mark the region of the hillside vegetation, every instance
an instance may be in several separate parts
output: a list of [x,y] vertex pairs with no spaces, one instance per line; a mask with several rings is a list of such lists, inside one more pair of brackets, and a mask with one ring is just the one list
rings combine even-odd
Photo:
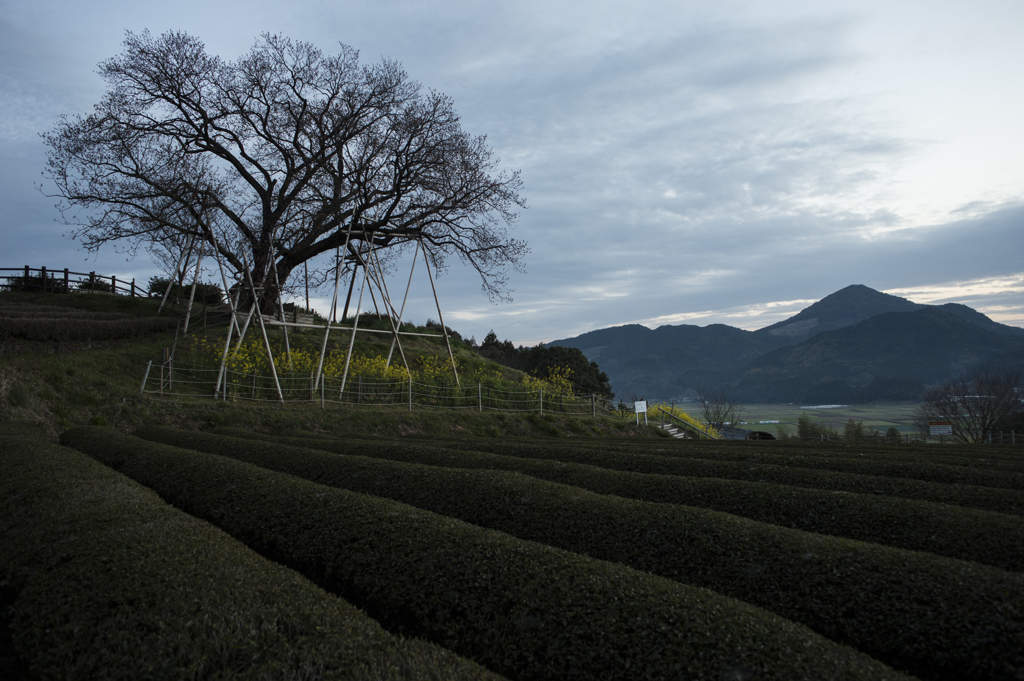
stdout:
[[[176,332],[186,308],[172,305],[157,316],[158,300],[101,294],[31,294],[3,292],[0,301],[0,419],[43,424],[51,436],[78,424],[102,424],[128,430],[144,424],[161,423],[194,427],[235,426],[296,429],[340,435],[592,436],[596,435],[657,436],[660,432],[620,417],[587,418],[548,413],[418,409],[411,412],[392,406],[347,408],[291,403],[280,404],[273,400],[212,400],[212,385],[201,393],[164,397],[139,394],[148,361],[158,365],[163,351],[173,349],[181,364],[203,347],[214,350],[206,358],[211,366],[217,367],[226,329],[224,312],[196,309],[188,338]],[[481,370],[500,383],[522,384],[524,373],[484,358],[457,335],[452,340],[454,355],[471,383]],[[402,343],[410,362],[431,357],[437,366],[448,362],[445,343],[430,338],[413,338]],[[371,357],[388,354],[390,339],[386,334],[359,334],[354,351],[357,356]],[[323,337],[309,333],[290,335],[295,348],[318,346]],[[344,358],[348,338],[335,334],[328,349]],[[259,361],[266,361],[259,343],[252,343],[258,330],[247,335],[249,352]],[[367,317],[363,325],[382,329],[388,322]],[[410,327],[414,330],[440,334],[439,326]],[[279,332],[271,337],[275,346],[284,343]],[[208,332],[203,331],[204,315],[208,323]]]

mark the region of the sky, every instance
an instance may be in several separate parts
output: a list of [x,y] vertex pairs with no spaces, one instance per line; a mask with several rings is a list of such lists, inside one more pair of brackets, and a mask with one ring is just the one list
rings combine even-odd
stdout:
[[[1024,94],[1019,71],[1024,63],[1024,4],[1018,0],[932,1],[819,0],[814,2],[520,1],[485,3],[460,0],[236,2],[0,1],[0,267],[47,266],[146,280],[160,272],[144,252],[132,258],[110,246],[90,254],[68,237],[43,176],[47,152],[38,134],[51,130],[60,115],[87,114],[105,91],[95,65],[120,53],[126,32],[183,30],[203,40],[209,52],[229,60],[242,56],[265,31],[312,43],[330,53],[342,42],[359,50],[363,64],[397,59],[412,79],[452,97],[467,133],[484,134],[504,170],[520,171],[527,204],[509,234],[530,244],[524,272],[511,274],[512,302],[493,304],[481,292],[477,274],[454,261],[436,282],[445,324],[479,340],[492,328],[500,338],[528,346],[620,324],[727,324],[753,330],[781,320],[846,285],[861,284],[923,303],[963,302],[1006,324],[1024,326]],[[407,317],[419,323],[438,316],[422,266],[416,272]],[[409,263],[402,261],[388,284],[392,291],[404,289]],[[318,291],[313,304],[326,310],[331,291]]]

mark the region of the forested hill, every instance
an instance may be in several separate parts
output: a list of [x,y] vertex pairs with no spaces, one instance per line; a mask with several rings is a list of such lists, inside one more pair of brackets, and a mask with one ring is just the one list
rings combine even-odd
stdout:
[[602,329],[547,344],[578,348],[608,374],[613,389],[621,398],[639,397],[662,400],[680,399],[693,394],[699,385],[729,384],[741,399],[750,402],[768,401],[855,402],[917,399],[925,386],[986,366],[1020,362],[1024,354],[1024,329],[1000,324],[967,306],[952,304],[938,306],[922,305],[856,284],[829,295],[788,319],[753,332],[718,324],[701,327],[692,325],[664,326],[653,330],[636,324]]

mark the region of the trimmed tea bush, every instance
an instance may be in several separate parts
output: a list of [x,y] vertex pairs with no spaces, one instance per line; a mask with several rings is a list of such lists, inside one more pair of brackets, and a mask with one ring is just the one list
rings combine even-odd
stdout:
[[458,449],[471,449],[480,446],[511,456],[548,459],[587,464],[609,469],[642,473],[734,479],[858,493],[881,494],[957,505],[1024,516],[1024,491],[1020,490],[926,482],[912,479],[788,467],[774,464],[755,464],[744,462],[609,451],[602,449],[554,449],[510,443],[497,449],[487,440],[474,440],[459,444]]
[[[545,459],[534,459],[392,441],[348,440],[275,437],[255,434],[240,428],[218,428],[213,433],[345,454],[377,457],[443,467],[506,470],[603,493],[649,501],[690,505],[718,510],[778,525],[981,562],[1011,570],[1024,570],[1024,543],[1021,539],[1024,509],[1024,498],[1015,491],[924,483],[911,485],[918,496],[947,501],[942,503],[878,493],[865,494],[723,478],[638,473]],[[1001,512],[979,510],[971,505],[997,507]]]
[[996,470],[972,465],[962,459],[952,459],[957,463],[949,463],[920,455],[879,457],[869,456],[852,458],[847,450],[824,450],[820,452],[811,452],[768,445],[763,451],[737,447],[732,448],[704,446],[693,451],[666,448],[661,452],[655,452],[645,449],[644,453],[656,453],[715,460],[736,461],[862,474],[886,477],[907,478],[931,482],[1024,490],[1024,472],[1004,468]]
[[[382,496],[527,539],[630,566],[718,592],[770,610],[923,678],[1000,678],[1001,670],[1024,669],[1024,650],[1005,642],[1024,640],[1024,575],[961,561],[792,530],[693,507],[648,503],[585,492],[579,489],[494,470],[454,470],[364,457],[332,455],[314,450],[151,426],[139,434],[176,446],[220,454],[345,489]],[[998,602],[1019,615],[994,622],[983,614],[986,607]],[[993,636],[987,641],[977,638],[976,632],[987,628]]]
[[8,421],[0,438],[0,572],[17,593],[11,624],[15,646],[35,677],[59,679],[170,679],[199,678],[284,679],[311,678],[364,679],[497,679],[492,673],[445,650],[421,641],[395,638],[360,611],[294,573],[263,558],[214,527],[170,507],[149,490],[76,451],[45,442],[28,431],[19,433]]
[[293,566],[330,589],[357,602],[393,630],[426,637],[515,678],[548,679],[583,678],[606,679],[754,678],[765,679],[879,679],[904,677],[867,656],[831,642],[804,627],[747,604],[654,575],[509,536],[389,500],[331,488],[220,456],[169,447],[98,428],[80,428],[64,433],[62,440],[121,470],[192,513],[208,519],[267,556]]

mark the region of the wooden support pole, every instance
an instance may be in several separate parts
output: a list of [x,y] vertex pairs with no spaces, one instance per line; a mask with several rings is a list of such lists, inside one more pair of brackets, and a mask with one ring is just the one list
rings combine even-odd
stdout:
[[[323,381],[323,366],[331,324],[330,318],[325,323],[325,332],[318,361],[317,376],[318,381]],[[339,257],[341,251],[336,251],[336,272],[335,283],[332,301],[332,317],[336,309],[338,296],[338,289],[340,282],[342,262]],[[351,226],[346,234],[345,247],[347,249],[351,233]],[[353,282],[355,274],[353,272]]]
[[[273,245],[273,237],[271,240],[271,250],[270,267],[273,273],[275,282],[279,310],[282,322],[286,321],[285,316],[285,311],[283,305],[283,297],[281,294],[281,288],[280,281],[276,265],[276,251]],[[283,329],[286,355],[289,371],[292,367],[292,362],[289,337],[286,325]]]
[[140,394],[144,394],[145,388],[152,365],[152,360],[149,360],[147,364],[146,370],[144,376],[140,389]]
[[170,277],[159,307],[157,314],[161,312],[172,288],[178,278],[180,269],[187,253],[191,251],[191,246],[194,236],[190,236],[189,241],[189,245],[184,249],[182,251],[176,264],[173,275]]
[[201,250],[197,259],[197,263],[195,275],[191,289],[186,312],[184,333],[187,334],[197,286],[200,273],[203,254]]
[[278,378],[269,341],[261,312],[257,303],[258,299],[248,266],[247,260],[243,259],[246,277],[254,302],[254,311],[259,322],[267,354],[279,401],[283,403],[284,399]]
[[[417,240],[416,247],[405,294],[403,300],[401,309],[398,316],[398,325],[399,331],[404,315],[404,311],[410,291],[413,274],[416,266],[420,244],[419,240]],[[392,340],[392,342],[385,365],[389,366],[390,362],[397,338]]]
[[432,275],[426,249],[424,247],[424,255],[426,268],[432,289],[438,314],[445,339],[457,385],[459,384],[459,379],[457,369],[443,317]]
[[[385,307],[393,333],[392,344],[392,350],[397,344],[406,372],[410,371],[409,366],[399,339],[400,324],[400,320],[396,322],[394,315],[395,310],[384,278],[383,269],[380,264],[379,258],[371,246],[370,254],[373,258],[375,262],[375,274],[373,278],[377,282],[382,294],[382,301],[385,305]],[[386,368],[390,366],[391,351],[386,361]]]
[[343,373],[339,395],[343,400],[343,395],[356,335],[359,319],[359,314],[361,307],[361,303],[366,286],[368,275],[364,266],[364,280],[361,286],[359,298],[357,304],[356,314],[354,318],[352,332]]

